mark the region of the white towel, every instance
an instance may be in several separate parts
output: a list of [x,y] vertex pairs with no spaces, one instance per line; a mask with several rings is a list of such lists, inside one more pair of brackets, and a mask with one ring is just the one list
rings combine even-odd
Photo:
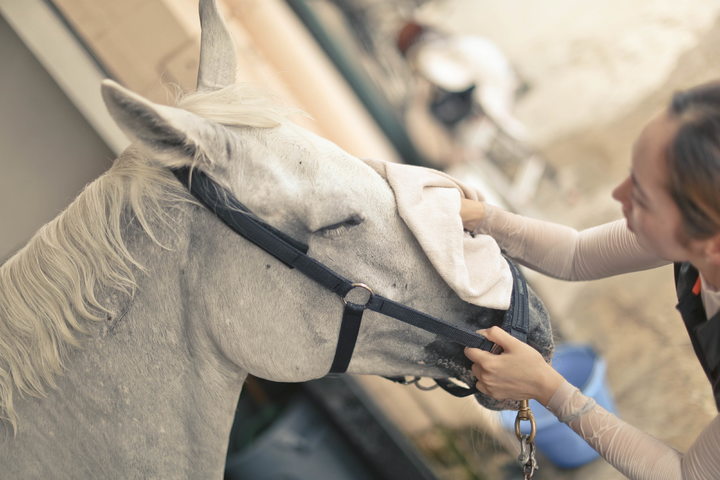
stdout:
[[386,179],[394,193],[399,214],[416,238],[436,270],[457,295],[467,302],[481,306],[505,310],[509,307],[512,290],[512,274],[494,239],[486,235],[471,235],[463,230],[460,214],[461,197],[480,201],[482,197],[478,191],[442,172],[427,168],[373,160],[363,160]]

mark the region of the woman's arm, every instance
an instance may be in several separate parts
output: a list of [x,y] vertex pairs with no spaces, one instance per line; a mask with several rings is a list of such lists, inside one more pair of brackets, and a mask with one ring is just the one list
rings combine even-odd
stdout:
[[503,354],[497,355],[477,349],[466,348],[466,356],[474,362],[473,371],[478,380],[477,388],[495,398],[520,400],[535,398],[582,437],[612,465],[632,480],[701,480],[717,478],[720,467],[720,416],[715,418],[704,430],[684,455],[660,441],[621,420],[598,405],[565,380],[531,347],[514,338],[497,326],[480,332],[490,340],[503,347]]
[[714,420],[706,427],[684,455],[657,439],[628,424],[598,405],[565,380],[561,385],[551,399],[547,408],[582,437],[612,465],[630,479],[645,480],[694,480],[719,478],[720,469],[720,416],[716,416]]
[[471,200],[463,200],[461,211],[464,226],[467,230],[492,236],[509,256],[523,265],[555,278],[567,280],[589,280],[657,267],[669,263],[640,246],[635,235],[627,229],[624,219],[584,230],[580,232],[569,227],[513,214],[495,206]]

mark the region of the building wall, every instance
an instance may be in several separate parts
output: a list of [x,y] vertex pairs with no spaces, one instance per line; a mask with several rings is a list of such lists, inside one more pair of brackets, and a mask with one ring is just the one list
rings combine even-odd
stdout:
[[0,116],[0,216],[3,225],[0,229],[0,262],[24,244],[39,227],[53,218],[75,197],[82,187],[109,167],[114,155],[90,125],[4,19],[0,16],[0,56],[3,62],[0,78],[1,105]]

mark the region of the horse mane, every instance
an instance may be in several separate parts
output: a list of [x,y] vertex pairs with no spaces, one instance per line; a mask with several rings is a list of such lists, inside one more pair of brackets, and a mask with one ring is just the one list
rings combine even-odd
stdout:
[[[128,249],[122,234],[130,222],[136,222],[149,238],[160,247],[171,248],[162,243],[158,228],[172,231],[177,222],[171,211],[180,205],[195,202],[166,166],[159,164],[131,147],[121,155],[107,172],[85,187],[81,194],[58,216],[39,230],[25,246],[0,266],[0,420],[7,420],[16,432],[17,418],[13,404],[14,389],[22,395],[45,396],[47,387],[56,388],[54,377],[62,372],[64,362],[70,349],[80,347],[80,336],[89,333],[87,326],[118,314],[96,297],[98,291],[109,289],[133,296],[136,286],[134,270],[144,270]],[[224,125],[268,128],[278,125],[290,110],[276,107],[247,88],[235,85],[214,91],[192,93],[177,99],[177,106]],[[195,166],[201,159],[178,159],[172,166]]]

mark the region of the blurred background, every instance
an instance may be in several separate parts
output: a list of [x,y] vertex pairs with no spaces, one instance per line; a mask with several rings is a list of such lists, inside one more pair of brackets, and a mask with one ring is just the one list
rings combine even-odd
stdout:
[[[621,217],[609,191],[628,173],[630,148],[643,123],[664,106],[673,91],[719,77],[720,5],[716,0],[645,0],[641,1],[515,0],[218,0],[234,35],[240,68],[239,80],[257,85],[311,114],[302,124],[360,157],[372,157],[441,169],[479,188],[491,202],[523,214],[583,228]],[[0,220],[0,262],[22,246],[37,228],[58,214],[87,183],[108,168],[127,142],[106,115],[99,93],[99,80],[110,77],[156,102],[171,103],[170,83],[191,91],[196,77],[199,34],[196,0],[0,0]],[[325,475],[278,477],[229,471],[228,478],[383,478],[522,479],[516,462],[517,441],[508,433],[496,413],[437,391],[425,392],[372,377],[321,381],[311,385],[283,385],[250,379],[237,410],[243,427],[234,429],[228,465],[250,462],[258,452],[279,452],[292,443],[293,462],[325,465]],[[607,387],[621,418],[684,451],[715,413],[710,391],[675,308],[670,268],[592,282],[568,284],[527,273],[551,312],[558,341],[590,346],[607,366]],[[540,455],[539,479],[623,479],[600,458],[569,469]],[[284,462],[278,457],[263,457],[262,462]]]

